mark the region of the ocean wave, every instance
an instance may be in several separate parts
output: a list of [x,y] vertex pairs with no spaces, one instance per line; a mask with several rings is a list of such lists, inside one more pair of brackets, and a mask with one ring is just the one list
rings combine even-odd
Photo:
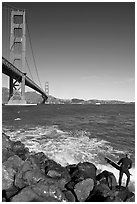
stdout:
[[[111,158],[115,158],[115,160],[119,161],[119,155],[126,153],[121,150],[113,148],[112,144],[107,141],[98,138],[92,137],[91,133],[86,131],[81,130],[81,131],[76,130],[76,131],[65,132],[59,129],[57,125],[53,125],[55,126],[51,126],[43,127],[44,126],[34,128],[26,129],[21,129],[14,131],[9,130],[11,129],[6,128],[5,133],[10,136],[11,140],[15,141],[19,140],[27,146],[31,152],[43,152],[50,158],[61,164],[63,166],[70,164],[75,164],[86,161],[94,163],[98,167],[98,172],[101,170],[107,170],[113,172],[118,180],[119,175],[119,171],[107,164],[105,160],[105,156],[111,156]],[[131,180],[129,187],[134,191],[135,181],[135,170],[133,167],[130,171],[132,175]],[[124,174],[123,179],[123,184],[124,186],[126,181],[126,177]]]

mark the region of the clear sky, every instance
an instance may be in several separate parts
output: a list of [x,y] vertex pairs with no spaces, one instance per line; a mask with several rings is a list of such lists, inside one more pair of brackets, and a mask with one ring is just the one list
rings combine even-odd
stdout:
[[[34,2],[29,3],[17,2],[12,3],[7,3],[8,5],[26,10],[27,22],[29,28],[29,32],[31,37],[31,41],[40,79],[43,89],[47,80],[49,83],[49,90],[50,94],[58,98],[71,99],[71,98],[94,99],[112,99],[128,101],[135,101],[135,20],[134,3],[122,2],[99,3],[89,2],[88,3],[80,2],[75,3],[73,2],[66,3],[52,2],[51,3],[45,2],[38,3]],[[3,47],[2,54],[8,59],[8,37],[5,37],[9,31],[9,23],[6,23],[9,15],[5,7],[3,7],[3,23],[2,27]],[[26,48],[27,50],[26,57],[34,79],[37,84],[38,82],[31,52],[28,33],[26,35],[27,39]],[[3,75],[2,86],[8,87],[8,77]]]

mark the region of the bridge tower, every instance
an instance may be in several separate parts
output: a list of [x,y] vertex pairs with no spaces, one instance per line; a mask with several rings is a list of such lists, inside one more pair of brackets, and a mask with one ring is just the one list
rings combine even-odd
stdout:
[[10,76],[9,83],[9,100],[8,104],[26,104],[25,95],[25,77],[26,73],[24,73],[25,67],[25,54],[26,46],[25,27],[25,11],[21,10],[15,10],[17,11],[12,10],[11,13],[11,20],[10,39],[10,62],[21,70],[23,74],[22,73],[22,77],[19,78],[21,79],[13,80],[12,76],[11,78]]

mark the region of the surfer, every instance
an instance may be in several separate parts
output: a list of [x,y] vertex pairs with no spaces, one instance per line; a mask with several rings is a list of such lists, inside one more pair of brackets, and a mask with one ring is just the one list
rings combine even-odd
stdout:
[[117,164],[120,165],[119,181],[119,187],[121,187],[122,177],[123,177],[123,173],[125,173],[127,177],[126,186],[127,188],[130,180],[130,174],[129,170],[132,166],[132,160],[130,158],[129,154],[127,153],[124,158],[121,158]]

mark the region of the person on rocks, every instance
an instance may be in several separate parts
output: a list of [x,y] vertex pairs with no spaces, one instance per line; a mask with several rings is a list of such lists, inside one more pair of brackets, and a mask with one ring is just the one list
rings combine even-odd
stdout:
[[127,177],[126,186],[127,188],[130,180],[130,174],[129,169],[133,168],[132,167],[132,160],[130,158],[129,154],[127,153],[124,158],[121,158],[117,164],[120,165],[119,181],[119,189],[121,187],[122,177],[123,177],[123,173],[125,173]]

